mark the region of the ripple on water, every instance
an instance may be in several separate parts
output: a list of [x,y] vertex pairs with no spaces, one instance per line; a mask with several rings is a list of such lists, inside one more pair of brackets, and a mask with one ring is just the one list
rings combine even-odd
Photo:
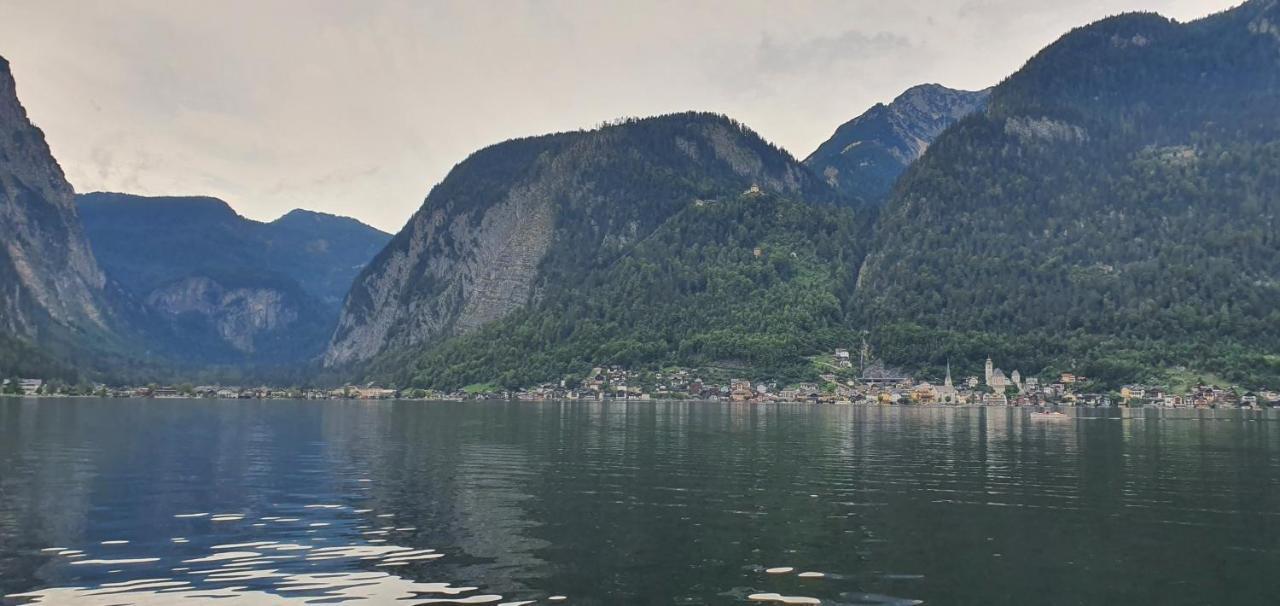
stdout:
[[[209,538],[228,532],[225,526],[206,527],[204,536],[197,534],[170,538],[162,544],[180,555],[119,553],[134,547],[126,540],[101,541],[95,547],[127,557],[86,557],[85,551],[63,547],[47,547],[40,552],[88,571],[74,587],[58,587],[4,596],[4,603],[85,606],[111,606],[121,604],[160,606],[175,603],[217,606],[277,606],[324,603],[396,603],[405,599],[418,603],[496,604],[505,600],[503,595],[480,593],[477,587],[457,586],[443,582],[418,582],[387,572],[388,568],[421,564],[445,557],[433,549],[421,549],[363,540],[343,518],[290,518],[276,515],[261,518],[278,523],[303,522],[302,527],[331,533],[311,540],[351,543],[326,546],[264,539],[217,543]],[[244,514],[216,514],[198,513],[173,516],[182,519],[207,518],[212,521],[243,520]],[[328,504],[302,507],[320,517],[348,509],[344,506]],[[274,533],[297,537],[298,526],[272,526]],[[531,601],[511,601],[510,605],[527,604]],[[139,577],[121,581],[120,576]]]
[[747,599],[752,601],[777,603],[793,605],[812,605],[821,603],[819,599],[811,597],[801,596],[788,596],[776,593],[755,593],[747,596]]

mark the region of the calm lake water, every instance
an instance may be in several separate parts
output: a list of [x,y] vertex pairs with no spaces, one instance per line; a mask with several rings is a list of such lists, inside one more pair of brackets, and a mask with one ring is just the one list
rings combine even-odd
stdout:
[[0,594],[5,604],[352,604],[497,603],[632,604],[734,604],[762,598],[814,598],[825,604],[1269,604],[1280,603],[1280,422],[1274,412],[1069,410],[1070,420],[1033,420],[1021,409],[925,409],[683,403],[496,403],[60,400],[0,399]]

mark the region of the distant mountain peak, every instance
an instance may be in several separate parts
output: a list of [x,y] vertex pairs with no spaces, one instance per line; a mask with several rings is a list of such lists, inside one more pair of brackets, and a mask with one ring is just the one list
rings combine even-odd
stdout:
[[161,347],[184,359],[222,363],[252,360],[297,360],[321,348],[353,277],[385,244],[390,236],[352,219],[298,209],[268,224],[240,216],[225,201],[210,197],[149,197],[99,192],[77,197],[87,235],[100,262],[114,280],[173,324],[172,334],[163,335]]
[[845,195],[873,201],[883,200],[900,174],[913,162],[920,157],[936,137],[952,124],[969,115],[985,108],[991,90],[973,91],[954,90],[938,84],[931,83],[915,86],[905,91],[888,104],[877,104],[861,115],[840,126],[831,138],[820,146],[805,160],[805,164],[817,173],[830,185]]
[[357,229],[361,229],[389,236],[390,235],[353,217],[298,208],[290,211],[269,223],[272,225],[284,227],[303,226],[313,226],[319,224],[345,225]]

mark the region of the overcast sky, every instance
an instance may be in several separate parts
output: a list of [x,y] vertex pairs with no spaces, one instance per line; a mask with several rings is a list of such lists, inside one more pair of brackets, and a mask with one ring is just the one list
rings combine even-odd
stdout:
[[398,231],[434,184],[471,151],[508,138],[595,126],[605,120],[694,109],[726,113],[803,158],[841,123],[915,84],[931,82],[967,89],[990,87],[1070,28],[1119,12],[1149,9],[1184,21],[1235,5],[1237,0],[922,0],[616,2],[220,0],[0,0],[0,53],[11,61],[21,99],[78,191],[111,190],[142,194],[195,194],[220,196],[246,216],[267,221],[297,207],[353,216],[385,230]]

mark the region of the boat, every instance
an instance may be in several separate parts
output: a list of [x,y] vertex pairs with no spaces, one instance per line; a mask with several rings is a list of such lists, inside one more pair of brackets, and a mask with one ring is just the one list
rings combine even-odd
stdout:
[[1055,419],[1068,419],[1068,416],[1061,412],[1043,412],[1033,411],[1030,415],[1032,419],[1042,419],[1046,420]]

